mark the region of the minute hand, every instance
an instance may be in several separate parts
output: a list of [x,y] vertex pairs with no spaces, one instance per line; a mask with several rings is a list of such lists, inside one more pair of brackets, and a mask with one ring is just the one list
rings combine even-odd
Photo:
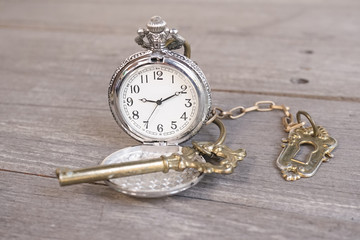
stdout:
[[181,93],[180,92],[176,92],[176,93],[162,100],[162,102],[163,102],[175,96],[177,96]]

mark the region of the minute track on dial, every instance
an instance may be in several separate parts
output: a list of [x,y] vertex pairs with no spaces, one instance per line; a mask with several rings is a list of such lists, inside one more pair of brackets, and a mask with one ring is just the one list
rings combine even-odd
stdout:
[[[200,97],[196,90],[196,86],[190,78],[175,68],[168,66],[164,66],[160,64],[155,64],[138,68],[138,70],[125,79],[120,92],[125,100],[128,98],[137,99],[133,105],[127,104],[124,100],[120,106],[124,111],[127,116],[125,120],[129,127],[140,135],[150,138],[156,138],[160,141],[171,137],[175,138],[187,134],[193,127],[199,117],[199,103]],[[163,80],[159,81],[148,77],[150,81],[146,82],[141,80],[147,78],[144,76],[151,76],[155,73],[161,71]],[[159,100],[159,95],[162,97]]]

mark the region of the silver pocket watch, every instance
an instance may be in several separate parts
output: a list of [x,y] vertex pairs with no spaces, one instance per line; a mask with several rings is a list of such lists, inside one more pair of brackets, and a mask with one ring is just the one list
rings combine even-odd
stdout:
[[[108,93],[109,105],[113,116],[119,126],[135,139],[143,143],[144,145],[126,148],[112,154],[104,160],[102,164],[109,164],[139,160],[169,155],[175,152],[181,152],[181,148],[178,144],[190,139],[198,132],[209,116],[211,105],[210,87],[203,73],[196,63],[190,59],[190,48],[185,39],[181,37],[176,29],[170,29],[166,26],[166,22],[158,15],[150,19],[146,29],[139,29],[135,41],[147,50],[133,54],[127,58],[115,72],[111,79]],[[186,189],[195,184],[200,180],[203,174],[193,169],[186,169],[182,172],[170,171],[170,173],[154,173],[107,180],[107,184],[118,191],[135,196],[148,197],[155,197],[173,194]],[[184,56],[171,50],[180,48],[184,46],[185,51]],[[206,161],[199,155],[197,161]]]
[[[224,118],[237,119],[247,113],[255,111],[264,112],[275,110],[281,110],[285,114],[282,119],[285,131],[290,132],[288,138],[284,141],[288,144],[277,160],[277,164],[286,180],[293,181],[303,177],[313,176],[321,163],[332,157],[331,151],[336,147],[337,143],[335,139],[331,138],[323,127],[316,125],[308,113],[301,111],[296,114],[297,122],[294,121],[288,107],[284,105],[277,105],[271,101],[260,101],[249,107],[238,106],[226,111],[216,107],[211,110],[210,88],[203,73],[196,63],[190,60],[190,46],[178,33],[175,29],[169,29],[160,17],[154,16],[148,23],[146,29],[139,29],[135,41],[147,50],[136,53],[127,58],[115,72],[111,80],[108,93],[109,105],[114,118],[118,124],[122,128],[132,137],[142,143],[142,145],[125,148],[113,153],[103,160],[100,166],[78,169],[57,168],[56,173],[61,186],[104,180],[111,187],[116,190],[129,195],[141,197],[160,197],[177,193],[194,185],[207,173],[230,174],[241,160],[247,155],[245,149],[232,150],[223,144],[226,137],[226,128],[220,119]],[[221,132],[216,142],[193,142],[191,147],[181,147],[179,144],[193,137],[204,124],[215,123]],[[301,144],[311,144],[317,147],[306,164],[295,159]],[[312,126],[305,128],[300,115],[306,116]],[[184,55],[171,51],[184,47]],[[204,156],[210,161],[205,161]]]

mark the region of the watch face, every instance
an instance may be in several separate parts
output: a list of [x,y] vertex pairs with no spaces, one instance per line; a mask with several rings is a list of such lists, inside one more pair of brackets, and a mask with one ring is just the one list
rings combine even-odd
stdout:
[[157,63],[149,62],[145,62],[134,67],[130,70],[128,69],[118,76],[116,85],[113,92],[116,94],[112,108],[116,108],[114,116],[118,122],[130,135],[143,142],[170,142],[175,143],[186,140],[196,133],[200,128],[206,117],[209,107],[209,95],[200,77],[187,66],[165,62]]

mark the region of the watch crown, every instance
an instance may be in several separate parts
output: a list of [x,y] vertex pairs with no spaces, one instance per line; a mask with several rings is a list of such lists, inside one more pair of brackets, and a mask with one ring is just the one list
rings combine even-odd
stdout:
[[139,35],[135,38],[135,42],[144,48],[149,49],[153,51],[160,51],[164,49],[170,49],[168,50],[178,49],[182,47],[185,43],[185,39],[181,37],[176,29],[172,29],[170,30],[167,26],[166,22],[159,16],[153,16],[147,24],[145,29],[139,29],[137,33]]
[[147,27],[150,32],[156,33],[160,33],[164,31],[166,27],[166,22],[159,16],[153,16],[147,24]]

